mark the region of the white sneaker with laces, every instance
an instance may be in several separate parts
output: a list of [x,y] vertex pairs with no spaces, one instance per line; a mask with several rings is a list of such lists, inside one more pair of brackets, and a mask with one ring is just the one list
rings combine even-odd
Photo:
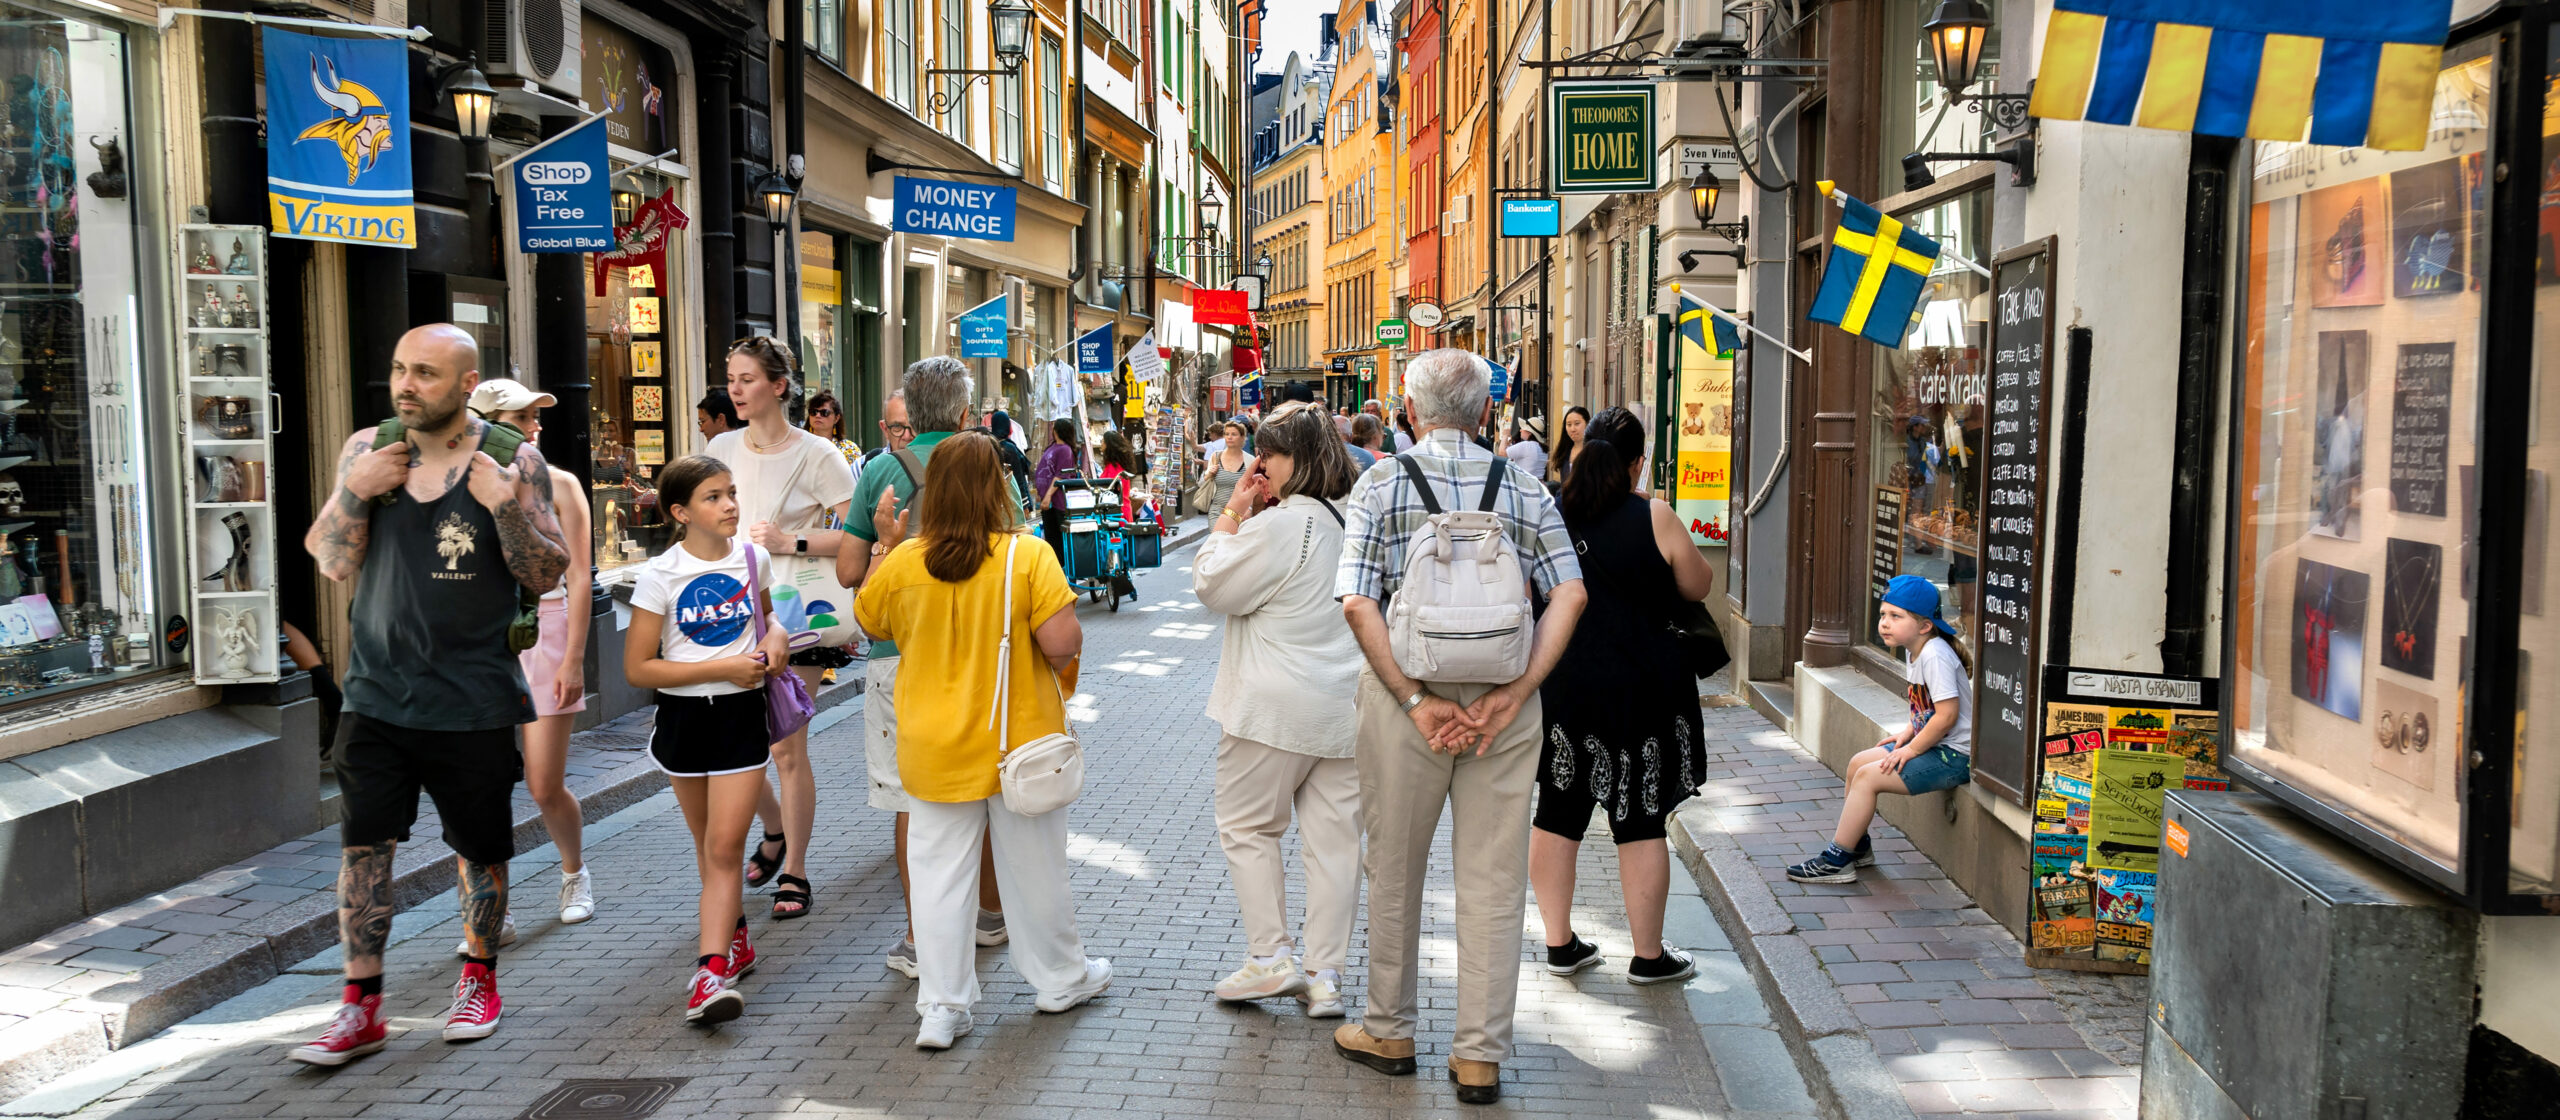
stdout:
[[915,1045],[920,1049],[943,1050],[950,1048],[958,1037],[971,1033],[974,1028],[973,1014],[963,1009],[936,1006],[923,1013]]
[[1305,1006],[1307,1018],[1340,1018],[1345,1016],[1345,1009],[1335,974],[1331,969],[1308,974],[1305,990],[1295,997]]
[[[503,948],[514,944],[518,939],[517,928],[510,911],[504,917],[499,938],[499,947]],[[454,952],[457,958],[468,959],[471,955],[468,937],[458,942]]]
[[1245,1002],[1287,995],[1300,995],[1308,990],[1308,982],[1291,956],[1284,954],[1271,964],[1249,959],[1245,965],[1218,982],[1214,989],[1215,998],[1225,1002]]
[[1035,1006],[1040,1012],[1061,1013],[1070,1010],[1092,999],[1108,987],[1112,974],[1110,960],[1103,958],[1087,958],[1084,977],[1080,982],[1056,993],[1043,993],[1035,999]]
[[578,924],[593,918],[595,907],[590,870],[582,869],[574,874],[564,873],[560,889],[561,920],[563,924]]

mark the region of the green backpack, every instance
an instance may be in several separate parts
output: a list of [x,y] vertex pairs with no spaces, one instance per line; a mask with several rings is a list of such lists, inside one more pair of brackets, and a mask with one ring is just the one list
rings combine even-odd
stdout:
[[[539,643],[539,594],[518,584],[519,614],[511,623],[508,633],[508,645],[511,652],[521,653],[532,648]],[[519,449],[528,438],[522,430],[504,422],[488,421],[488,428],[479,448],[502,466],[511,466]],[[379,450],[405,438],[405,425],[396,417],[378,423],[372,449]],[[393,493],[387,493],[374,500],[386,506],[393,501]]]

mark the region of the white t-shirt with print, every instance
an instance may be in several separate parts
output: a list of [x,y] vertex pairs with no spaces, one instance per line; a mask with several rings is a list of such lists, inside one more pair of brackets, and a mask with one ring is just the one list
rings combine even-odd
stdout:
[[[717,561],[705,561],[678,543],[644,565],[633,588],[632,606],[663,617],[660,658],[677,663],[698,663],[755,653],[757,646],[753,596],[749,595],[750,573],[743,537],[732,539],[729,553]],[[661,689],[668,694],[708,697],[746,692],[727,679]]]
[[1915,734],[1935,715],[1935,702],[1952,698],[1957,702],[1956,722],[1939,744],[1970,757],[1973,725],[1973,698],[1967,674],[1952,645],[1942,635],[1929,641],[1918,655],[1908,658],[1906,664],[1907,696]]
[[[751,450],[747,431],[742,429],[713,436],[705,452],[730,467],[738,496],[741,534],[756,521],[769,520],[785,531],[834,528],[834,508],[850,501],[855,491],[854,475],[836,445],[823,437],[795,428],[795,441],[768,455]],[[786,483],[791,487],[788,495],[781,492]]]

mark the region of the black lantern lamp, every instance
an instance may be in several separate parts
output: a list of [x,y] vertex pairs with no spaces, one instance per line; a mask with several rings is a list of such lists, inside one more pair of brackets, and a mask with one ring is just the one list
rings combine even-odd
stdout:
[[2034,127],[2029,94],[1965,94],[1978,76],[1993,23],[1981,0],[1941,0],[1930,20],[1922,25],[1924,43],[1937,69],[1938,81],[1949,104],[1962,104],[1977,114],[1988,104],[1995,126],[2008,136],[2000,141],[1996,153],[1914,152],[1903,157],[1906,191],[1917,191],[1935,183],[1931,162],[2000,162],[2010,164],[2012,186],[2031,186],[2035,180]]
[[766,174],[755,189],[761,197],[768,222],[776,228],[784,227],[789,219],[793,205],[796,201],[796,190],[788,178],[778,170]]
[[617,188],[611,192],[611,201],[614,223],[617,227],[626,226],[635,218],[640,196],[635,192]]
[[1711,222],[1720,200],[1722,185],[1719,178],[1709,169],[1702,166],[1698,175],[1693,181],[1690,187],[1695,215],[1702,227]]
[[467,61],[447,70],[443,77],[443,90],[453,101],[459,137],[465,141],[480,142],[488,140],[496,93],[479,68],[475,53]]
[[980,78],[1017,76],[1027,56],[1033,10],[1024,0],[992,0],[987,9],[992,50],[1000,69],[932,68],[924,71],[925,76],[960,76],[967,79],[954,88],[934,91],[929,100],[929,108],[937,115],[950,112],[962,102],[970,86]]
[[1745,262],[1738,245],[1748,237],[1749,218],[1729,223],[1717,223],[1713,219],[1723,193],[1723,184],[1711,169],[1703,165],[1689,187],[1693,211],[1699,222],[1699,232],[1734,242],[1737,248],[1730,250],[1684,250],[1679,257],[1684,271],[1694,270],[1699,254],[1732,256],[1739,266]]

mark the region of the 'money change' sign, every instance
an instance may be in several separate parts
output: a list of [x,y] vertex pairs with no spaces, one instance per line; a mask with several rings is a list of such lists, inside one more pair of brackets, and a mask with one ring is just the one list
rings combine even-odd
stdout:
[[901,176],[896,177],[894,227],[897,231],[986,240],[1012,241],[1016,210],[1016,189]]

